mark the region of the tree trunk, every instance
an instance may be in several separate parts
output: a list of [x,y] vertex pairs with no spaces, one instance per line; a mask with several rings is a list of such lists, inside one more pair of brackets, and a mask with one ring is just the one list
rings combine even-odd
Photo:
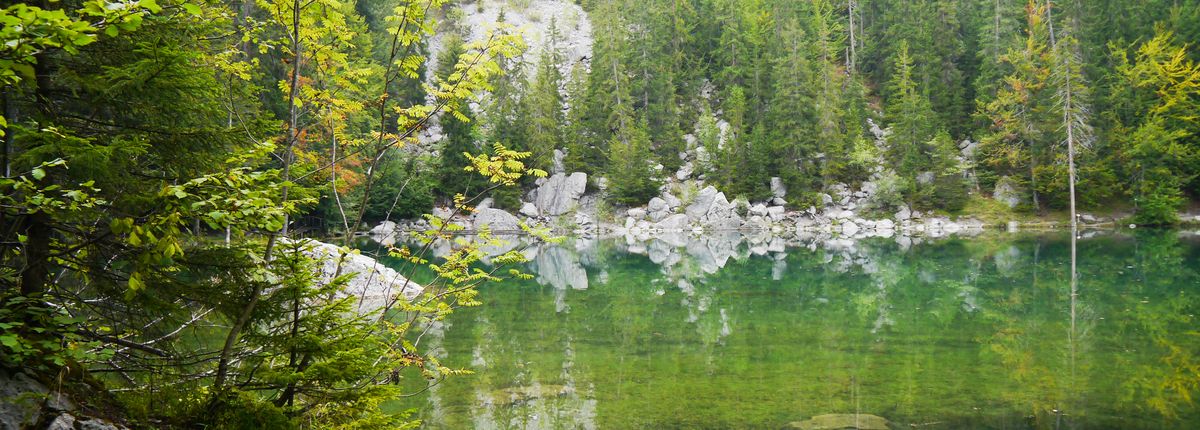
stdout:
[[[288,139],[283,156],[282,180],[286,182],[290,180],[290,167],[294,145],[298,137],[298,107],[296,103],[299,80],[299,71],[302,56],[299,32],[301,5],[300,0],[293,0],[292,29],[291,40],[293,53],[291,74],[291,86],[288,99],[289,109]],[[249,300],[228,333],[218,359],[218,366],[214,384],[215,392],[223,389],[228,375],[230,356],[232,351],[261,298],[264,286],[260,281],[252,288]],[[268,241],[263,259],[270,264],[273,250],[279,236],[287,237],[289,218],[285,212],[284,222],[279,235],[272,235]],[[286,204],[288,197],[288,186],[282,187],[281,204]]]
[[39,213],[27,216],[24,221],[26,226],[25,232],[26,240],[24,249],[25,253],[25,266],[21,272],[21,285],[20,292],[22,296],[28,297],[44,293],[48,280],[50,252],[51,230],[44,215]]

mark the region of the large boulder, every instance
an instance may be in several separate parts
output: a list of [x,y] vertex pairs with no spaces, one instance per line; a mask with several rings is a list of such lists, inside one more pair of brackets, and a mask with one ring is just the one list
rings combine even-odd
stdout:
[[537,217],[540,215],[537,207],[533,203],[525,202],[522,206],[519,212],[523,215],[530,217]]
[[553,216],[561,215],[575,209],[586,188],[587,178],[586,173],[576,172],[569,175],[559,173],[552,176],[548,179],[535,190],[534,203],[542,214]]
[[655,197],[649,201],[647,208],[650,220],[656,222],[660,221],[671,214],[670,208],[665,200],[659,197]]
[[655,224],[654,227],[667,232],[681,232],[687,229],[690,221],[687,215],[681,214],[675,214],[669,216]]
[[520,223],[516,217],[509,213],[503,210],[491,208],[485,208],[476,212],[473,225],[475,230],[481,230],[485,227],[489,228],[491,232],[495,233],[502,232],[521,232]]
[[772,206],[767,209],[768,216],[771,220],[777,222],[781,221],[785,218],[786,212],[784,207],[780,206]]
[[777,198],[782,198],[786,197],[787,193],[787,189],[784,183],[781,178],[777,177],[771,177],[770,180],[770,188],[773,196]]
[[682,164],[678,171],[677,171],[675,175],[676,179],[682,181],[688,179],[692,175],[694,171],[694,167],[693,163],[689,161]]
[[370,257],[338,246],[307,239],[302,239],[306,255],[321,263],[319,275],[320,279],[327,282],[336,276],[353,273],[357,274],[338,295],[358,298],[358,311],[363,312],[375,310],[387,305],[398,294],[410,299],[416,297],[424,287],[408,279],[395,270],[390,268]]
[[992,195],[994,199],[1003,203],[1010,208],[1014,208],[1023,201],[1022,194],[1016,181],[1008,176],[1004,176],[997,181]]
[[398,226],[394,221],[386,220],[381,223],[370,230],[370,235],[375,236],[383,236],[391,234],[394,234]]
[[700,191],[691,205],[685,209],[685,213],[693,220],[713,229],[721,230],[738,229],[745,223],[735,210],[736,206],[728,201],[723,193],[719,192],[713,186],[708,186]]
[[708,186],[697,193],[692,203],[685,209],[685,213],[692,219],[701,220],[704,218],[717,202],[718,195],[723,202],[725,199],[724,195],[711,186]]
[[552,162],[552,173],[556,174],[560,174],[565,173],[564,162],[566,154],[560,149],[556,149],[553,151]]
[[661,198],[666,202],[668,207],[672,209],[680,207],[682,205],[682,201],[671,193],[670,192],[664,191],[662,194]]

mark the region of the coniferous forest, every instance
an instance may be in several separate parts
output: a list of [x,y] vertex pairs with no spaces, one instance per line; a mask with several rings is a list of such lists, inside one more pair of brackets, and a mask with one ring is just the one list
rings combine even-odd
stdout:
[[[767,201],[791,213],[829,205],[835,190],[871,189],[865,213],[921,212],[948,216],[1054,218],[1071,208],[1113,215],[1123,225],[1170,226],[1194,220],[1187,213],[1200,187],[1200,2],[1173,0],[62,0],[6,3],[0,11],[3,171],[0,181],[0,377],[53,387],[76,399],[78,414],[137,428],[403,428],[419,424],[387,403],[413,393],[411,382],[461,377],[470,370],[446,365],[421,342],[430,327],[453,312],[487,302],[478,286],[527,279],[520,249],[495,252],[501,223],[547,242],[583,224],[620,227],[629,215],[674,193],[683,199],[658,212],[682,212],[706,185],[745,205]],[[382,222],[420,220],[404,239],[385,242],[386,271],[361,254],[359,239]],[[578,192],[593,198],[587,218],[561,207],[545,185],[563,184],[583,172]],[[15,424],[46,429],[55,418],[41,402]],[[543,220],[518,225],[512,212]]]

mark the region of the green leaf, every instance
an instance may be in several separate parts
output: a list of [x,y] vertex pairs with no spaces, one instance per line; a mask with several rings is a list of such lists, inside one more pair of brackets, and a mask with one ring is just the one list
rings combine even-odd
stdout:
[[199,16],[201,13],[201,8],[197,5],[190,3],[185,3],[181,5],[187,12],[194,16]]
[[46,174],[44,170],[40,168],[34,168],[31,173],[31,174],[35,180],[40,180],[44,178]]

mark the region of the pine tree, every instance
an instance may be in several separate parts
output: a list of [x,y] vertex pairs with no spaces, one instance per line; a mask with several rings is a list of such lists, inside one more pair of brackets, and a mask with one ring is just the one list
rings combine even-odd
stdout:
[[888,139],[889,157],[898,174],[910,181],[930,168],[929,152],[925,146],[934,135],[934,115],[928,99],[913,80],[913,64],[909,54],[907,40],[899,43],[895,63],[895,72],[889,87],[892,97],[888,102],[888,119],[892,132]]
[[[469,197],[480,191],[481,184],[476,176],[464,174],[464,168],[470,164],[465,153],[475,154],[479,149],[476,143],[477,136],[472,122],[473,118],[469,106],[460,107],[461,116],[448,114],[440,116],[440,122],[444,136],[440,153],[440,162],[436,173],[440,185],[438,189],[443,198],[453,198],[455,194],[462,194]],[[439,81],[446,81],[454,71],[460,56],[466,52],[462,39],[451,34],[443,43],[443,49],[438,58],[438,69],[436,75]]]
[[1030,0],[1026,8],[1027,20],[1026,38],[1020,49],[1011,49],[1000,59],[1013,70],[1004,79],[993,100],[982,107],[982,114],[988,118],[991,124],[991,133],[981,139],[981,150],[984,160],[997,174],[1027,178],[1034,207],[1041,209],[1039,176],[1044,175],[1046,152],[1048,148],[1048,129],[1053,130],[1058,122],[1049,120],[1054,117],[1049,95],[1045,90],[1049,80],[1050,51],[1048,47],[1048,31],[1046,23],[1045,6]]
[[820,173],[813,157],[818,150],[819,144],[816,140],[813,126],[817,113],[813,110],[814,96],[814,64],[804,49],[808,37],[798,20],[792,19],[783,24],[778,51],[773,61],[773,80],[772,97],[766,112],[771,130],[771,135],[776,147],[776,174],[785,180],[789,190],[798,192],[818,189]]
[[638,120],[624,118],[620,122],[628,125],[617,133],[609,143],[610,151],[609,172],[610,192],[614,202],[626,205],[642,205],[658,194],[659,183],[658,179],[659,173],[653,167],[653,159],[650,140],[647,131],[647,126],[644,119]]
[[544,170],[551,170],[553,152],[564,147],[564,138],[562,131],[565,120],[563,111],[564,101],[560,90],[564,79],[558,67],[563,63],[563,56],[558,45],[561,38],[553,18],[548,27],[545,47],[540,56],[535,77],[524,98],[524,109],[527,114],[526,130],[524,134],[527,140],[526,149],[534,154],[528,164]]

